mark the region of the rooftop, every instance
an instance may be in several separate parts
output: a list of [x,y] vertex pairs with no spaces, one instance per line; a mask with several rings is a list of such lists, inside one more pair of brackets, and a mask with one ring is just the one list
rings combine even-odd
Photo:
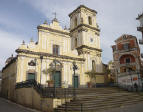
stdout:
[[140,13],[136,19],[139,20],[141,18],[143,18],[143,12],[141,15]]
[[85,5],[81,5],[74,10],[74,11],[69,14],[70,17],[73,13],[82,8],[84,8],[88,10],[97,14],[97,11],[87,7]]

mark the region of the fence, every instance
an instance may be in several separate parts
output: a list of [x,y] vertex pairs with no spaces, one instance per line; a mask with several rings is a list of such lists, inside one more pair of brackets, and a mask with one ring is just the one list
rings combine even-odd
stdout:
[[16,84],[16,89],[23,88],[28,88],[33,87],[42,97],[51,98],[64,98],[66,93],[66,97],[69,97],[67,98],[75,96],[74,95],[74,88],[60,88],[50,87],[46,87],[43,85],[38,83],[37,81],[33,80],[26,80],[28,81],[24,81]]

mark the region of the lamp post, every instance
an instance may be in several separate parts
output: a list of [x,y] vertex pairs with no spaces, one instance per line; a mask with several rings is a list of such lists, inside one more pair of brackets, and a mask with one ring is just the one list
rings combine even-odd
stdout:
[[74,76],[73,80],[74,78],[74,89],[73,93],[74,101],[76,99],[76,95],[75,86],[75,72],[78,68],[78,66],[77,66],[75,61],[74,60],[73,65]]

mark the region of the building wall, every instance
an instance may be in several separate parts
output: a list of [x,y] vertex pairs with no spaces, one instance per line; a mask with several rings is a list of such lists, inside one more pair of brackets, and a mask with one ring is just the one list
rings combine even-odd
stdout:
[[8,69],[3,70],[2,73],[2,95],[12,100],[14,100],[15,94],[15,87],[16,83],[17,71],[16,73],[17,67],[17,62],[16,61],[14,62],[8,66]]
[[[48,24],[45,23],[40,25],[37,27],[38,31],[38,42],[35,43],[32,39],[29,44],[22,43],[16,51],[18,53],[17,60],[16,64],[17,68],[15,71],[16,77],[16,83],[24,81],[28,80],[27,79],[27,74],[30,73],[35,73],[37,81],[42,84],[47,85],[47,81],[51,80],[50,77],[50,73],[45,73],[42,71],[45,71],[49,69],[51,64],[55,59],[59,61],[62,65],[61,74],[61,84],[66,83],[70,86],[74,85],[73,84],[73,62],[75,61],[78,67],[78,70],[76,70],[76,75],[78,75],[79,79],[79,87],[82,86],[87,86],[87,82],[89,82],[90,78],[85,73],[92,70],[92,62],[94,59],[96,68],[96,72],[101,73],[103,72],[102,66],[101,55],[102,50],[100,48],[100,34],[99,36],[100,31],[96,23],[96,14],[95,10],[94,12],[84,7],[80,7],[82,11],[78,13],[73,11],[73,15],[70,17],[71,21],[71,26],[70,30],[63,29],[60,25],[56,18],[53,19],[52,23]],[[74,18],[77,18],[77,25],[79,25],[83,23],[87,25],[85,28],[81,27],[73,32],[71,30],[77,26],[74,26]],[[56,45],[54,44],[59,45],[59,54],[54,56],[53,51],[53,45]],[[96,82],[100,83],[104,83],[103,78],[104,80],[104,76],[99,76],[97,77]],[[32,66],[28,64],[32,61],[37,65]],[[89,24],[88,16],[89,17],[90,15],[92,23],[93,24]],[[74,38],[78,38],[77,42],[77,46],[76,48],[75,46],[75,42]],[[88,46],[86,47],[88,48],[82,48],[78,50],[77,47],[82,47],[84,45]],[[80,29],[82,30],[86,29],[86,31],[79,31]],[[8,67],[4,70],[12,69]],[[9,71],[4,74],[6,75],[9,74]],[[80,55],[79,52],[83,52]],[[41,56],[43,56],[43,59],[41,59]],[[91,42],[91,38],[93,39]]]
[[[84,6],[80,7],[75,10],[81,11],[78,13],[73,11],[72,16],[70,16],[70,30],[63,29],[55,17],[50,24],[45,23],[40,25],[37,27],[38,31],[38,42],[35,43],[32,39],[29,44],[22,43],[16,51],[17,53],[17,57],[15,61],[8,61],[8,66],[6,65],[3,70],[2,77],[2,94],[8,98],[16,101],[16,102],[26,106],[31,107],[45,111],[53,111],[53,107],[54,108],[61,104],[65,102],[64,99],[56,99],[50,98],[52,99],[43,98],[32,88],[27,88],[15,89],[16,83],[26,81],[28,78],[28,73],[32,73],[35,74],[35,78],[37,82],[41,83],[43,85],[47,85],[47,81],[51,81],[51,73],[48,72],[49,69],[54,62],[52,61],[56,60],[62,67],[61,69],[56,68],[56,71],[61,71],[61,87],[64,87],[65,82],[69,87],[73,86],[73,78],[74,74],[73,69],[73,62],[75,62],[78,67],[75,73],[79,80],[79,87],[87,87],[87,83],[92,80],[86,73],[87,72],[93,70],[92,61],[96,61],[95,62],[96,73],[103,73],[101,57],[102,50],[100,48],[100,31],[98,28],[96,21],[96,12]],[[97,83],[104,84],[105,80],[103,75],[97,75],[95,82]],[[59,54],[53,54],[53,45],[59,45]],[[74,22],[75,18],[77,18],[77,27]],[[75,38],[77,38],[77,44],[75,47]],[[89,24],[89,17],[90,17],[92,24]],[[84,24],[84,26],[81,25]]]
[[[116,77],[116,82],[121,85],[127,85],[134,86],[135,82],[136,83],[140,86],[142,85],[141,82],[141,75],[140,68],[141,66],[140,51],[138,43],[136,37],[135,37],[131,35],[122,35],[122,36],[118,38],[115,42],[116,42],[116,45],[112,46],[113,50],[113,56],[115,65]],[[130,61],[128,62],[126,62],[127,57]],[[126,49],[125,44],[128,44],[128,46]]]
[[2,72],[0,70],[0,93],[1,95],[1,91],[2,81]]

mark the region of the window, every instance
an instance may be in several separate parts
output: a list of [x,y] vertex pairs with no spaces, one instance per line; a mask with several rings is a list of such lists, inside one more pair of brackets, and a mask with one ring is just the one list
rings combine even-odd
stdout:
[[77,38],[75,38],[75,47],[77,47]]
[[124,50],[128,50],[129,48],[129,44],[127,43],[123,45],[124,49]]
[[95,71],[96,71],[95,61],[93,59],[92,61],[92,70]]
[[77,18],[75,18],[74,23],[75,28],[77,25]]
[[130,63],[130,58],[126,58],[126,63]]
[[89,15],[88,20],[89,25],[92,25],[92,19]]
[[123,72],[126,72],[126,68],[125,69],[124,67]]
[[59,45],[53,45],[53,54],[55,55],[59,55]]
[[114,46],[112,48],[114,53],[115,50],[116,52],[116,46]]

